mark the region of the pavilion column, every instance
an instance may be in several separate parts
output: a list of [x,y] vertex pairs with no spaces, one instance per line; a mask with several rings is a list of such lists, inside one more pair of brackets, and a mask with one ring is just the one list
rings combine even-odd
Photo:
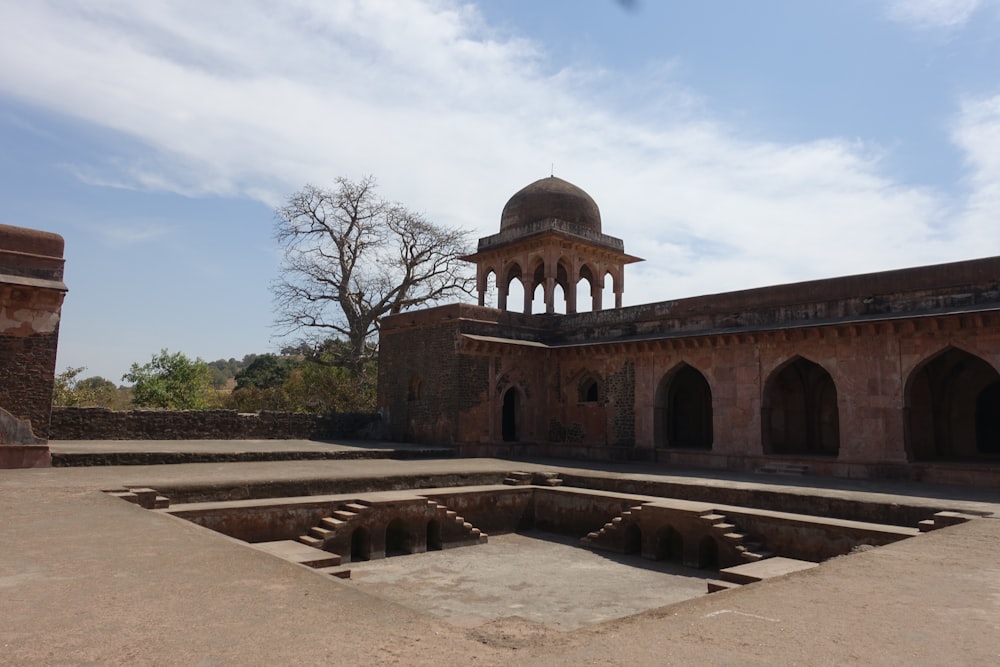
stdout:
[[531,314],[533,294],[534,289],[530,284],[526,283],[523,276],[521,279],[524,293],[524,307],[523,312],[526,314]]

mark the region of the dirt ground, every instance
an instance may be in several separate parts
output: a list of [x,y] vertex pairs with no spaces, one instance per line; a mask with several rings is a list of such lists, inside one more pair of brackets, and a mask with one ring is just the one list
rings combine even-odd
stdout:
[[[532,622],[523,607],[506,617],[509,606],[527,598],[548,596],[522,578],[515,561],[483,596],[499,598],[505,607],[497,621],[471,609],[420,610],[407,599],[391,600],[376,586],[401,587],[390,582],[338,580],[285,561],[179,519],[139,508],[101,493],[100,489],[194,480],[230,485],[278,479],[329,479],[511,468],[511,462],[486,460],[410,461],[385,460],[209,464],[0,471],[0,664],[7,665],[613,665],[988,665],[1000,663],[1000,519],[988,517],[826,562],[816,568],[733,590],[698,597],[615,619],[576,626],[543,613],[542,622]],[[600,609],[609,587],[628,597],[643,585],[585,567],[573,574],[573,560],[563,560],[564,576],[556,588],[573,588],[567,600],[553,605]],[[867,483],[865,493],[905,493],[908,502],[921,493],[933,504],[963,508],[963,490]],[[980,510],[997,508],[998,493],[978,491],[973,505]],[[386,561],[389,566],[420,571],[412,555]],[[449,581],[477,592],[472,576]],[[481,547],[467,547],[444,555],[458,558]],[[736,483],[706,476],[705,484]],[[764,479],[745,483],[773,485],[781,482]],[[622,467],[603,474],[632,475]],[[855,493],[842,485],[836,494]],[[519,589],[499,590],[504,582]]]

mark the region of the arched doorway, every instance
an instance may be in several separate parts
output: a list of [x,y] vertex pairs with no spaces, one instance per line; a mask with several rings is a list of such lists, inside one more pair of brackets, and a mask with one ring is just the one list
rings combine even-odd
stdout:
[[363,527],[358,527],[351,533],[351,562],[358,562],[370,560],[370,552],[371,550],[369,532],[367,528]]
[[642,553],[642,535],[640,527],[636,523],[631,523],[626,527],[624,535],[624,554],[629,555]]
[[409,554],[413,553],[413,543],[412,536],[408,527],[402,519],[396,518],[387,525],[385,533],[385,556],[389,557]]
[[504,393],[502,401],[502,417],[501,422],[502,440],[506,442],[516,442],[519,438],[519,431],[518,427],[519,419],[520,399],[518,390],[512,386]]
[[443,550],[443,544],[441,534],[441,525],[439,521],[435,519],[428,521],[426,528],[426,548],[428,551],[435,550]]
[[702,373],[685,362],[665,375],[659,383],[655,397],[654,436],[657,447],[711,450],[713,441],[713,417],[711,388]]
[[913,460],[967,460],[1000,455],[1000,373],[982,358],[952,347],[932,357],[914,370],[907,384],[906,395],[906,435],[908,452]]
[[718,545],[715,539],[711,535],[707,535],[699,542],[699,552],[698,565],[699,569],[718,569],[719,563]]
[[762,409],[762,433],[765,453],[776,454],[836,456],[839,452],[839,413],[836,388],[830,374],[819,365],[806,359],[798,357],[776,370],[765,384]]
[[657,560],[665,560],[678,563],[683,561],[683,539],[679,532],[671,526],[667,526],[657,531],[656,538],[655,556]]

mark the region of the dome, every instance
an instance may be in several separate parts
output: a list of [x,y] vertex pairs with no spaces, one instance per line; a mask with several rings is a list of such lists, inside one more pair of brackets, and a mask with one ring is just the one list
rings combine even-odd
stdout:
[[501,231],[526,226],[538,221],[553,218],[575,225],[597,233],[601,233],[601,220],[599,208],[594,200],[582,189],[560,178],[550,176],[530,184],[512,196],[503,209],[500,226]]

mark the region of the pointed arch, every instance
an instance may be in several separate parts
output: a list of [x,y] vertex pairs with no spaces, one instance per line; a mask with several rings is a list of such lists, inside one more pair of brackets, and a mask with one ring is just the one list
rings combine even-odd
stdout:
[[982,358],[954,346],[949,346],[920,363],[909,375],[904,390],[904,436],[908,454],[912,460],[972,460],[985,457],[992,458],[1000,455],[1000,373]]
[[525,302],[524,295],[523,272],[521,265],[517,262],[512,262],[506,269],[498,285],[498,309],[505,311],[523,312]]
[[839,452],[839,412],[836,387],[830,374],[821,365],[797,355],[775,369],[765,383],[762,401],[762,437],[765,453],[774,454],[837,456]]
[[370,560],[371,554],[371,544],[369,530],[362,526],[355,529],[351,534],[351,562],[358,562]]
[[518,442],[520,434],[521,408],[522,400],[520,391],[515,387],[510,387],[504,392],[502,397],[501,418],[501,436],[503,441],[508,442]]
[[576,296],[577,312],[591,312],[595,310],[594,303],[594,297],[597,288],[596,283],[596,272],[589,264],[585,264],[580,267],[577,280],[574,286]]
[[624,554],[629,555],[635,554],[640,556],[642,552],[642,532],[640,526],[635,523],[631,523],[625,528],[624,537]]
[[710,386],[702,373],[683,361],[663,376],[657,387],[654,405],[654,440],[657,447],[711,450],[713,442],[713,417],[712,394]]
[[600,381],[598,377],[589,371],[583,374],[577,384],[577,401],[580,403],[598,403],[603,393]]
[[397,517],[392,520],[386,527],[385,534],[385,553],[386,557],[410,554],[414,553],[414,548],[413,537],[409,527],[401,518]]
[[655,559],[679,563],[683,561],[683,555],[684,549],[682,535],[672,526],[668,525],[659,529],[656,534],[655,547]]

